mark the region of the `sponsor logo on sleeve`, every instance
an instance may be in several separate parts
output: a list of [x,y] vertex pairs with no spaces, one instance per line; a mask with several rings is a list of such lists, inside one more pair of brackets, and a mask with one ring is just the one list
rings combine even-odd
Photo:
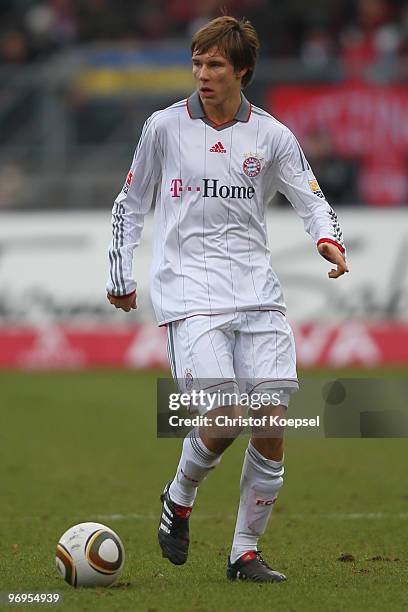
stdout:
[[129,172],[127,176],[125,184],[123,188],[123,192],[126,194],[127,194],[131,185],[133,177],[133,173],[131,172]]

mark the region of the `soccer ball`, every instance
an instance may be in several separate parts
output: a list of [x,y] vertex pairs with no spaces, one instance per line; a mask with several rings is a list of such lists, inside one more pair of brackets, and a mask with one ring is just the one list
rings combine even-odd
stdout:
[[88,587],[107,586],[113,583],[121,573],[124,564],[125,554],[123,545],[117,534],[108,527],[99,523],[85,522],[72,527],[63,534],[58,542],[56,554],[56,568],[67,583],[75,587]]

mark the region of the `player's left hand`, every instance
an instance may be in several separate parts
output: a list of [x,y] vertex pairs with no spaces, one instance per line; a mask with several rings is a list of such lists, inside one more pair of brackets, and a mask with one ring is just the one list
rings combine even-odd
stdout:
[[336,265],[338,267],[336,269],[332,269],[328,274],[328,278],[337,278],[345,273],[350,271],[349,270],[344,256],[341,252],[338,247],[333,244],[326,242],[322,242],[317,247],[320,255],[330,262]]

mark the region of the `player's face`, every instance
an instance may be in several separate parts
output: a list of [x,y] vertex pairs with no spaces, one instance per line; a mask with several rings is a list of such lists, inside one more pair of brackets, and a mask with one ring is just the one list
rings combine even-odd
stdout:
[[194,53],[192,58],[193,68],[193,74],[200,97],[204,104],[220,105],[232,96],[239,94],[241,87],[241,80],[247,69],[236,72],[231,62],[220,53],[217,48],[212,48],[205,53]]

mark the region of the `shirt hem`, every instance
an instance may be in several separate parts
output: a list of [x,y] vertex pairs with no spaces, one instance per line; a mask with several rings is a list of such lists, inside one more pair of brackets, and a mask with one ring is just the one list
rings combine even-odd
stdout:
[[193,317],[194,316],[213,316],[225,314],[238,312],[253,311],[273,311],[280,312],[284,316],[286,316],[286,308],[268,307],[262,307],[262,308],[251,306],[243,307],[224,310],[212,311],[194,311],[190,313],[181,315],[177,317],[172,318],[157,322],[159,327],[167,325],[171,323]]

